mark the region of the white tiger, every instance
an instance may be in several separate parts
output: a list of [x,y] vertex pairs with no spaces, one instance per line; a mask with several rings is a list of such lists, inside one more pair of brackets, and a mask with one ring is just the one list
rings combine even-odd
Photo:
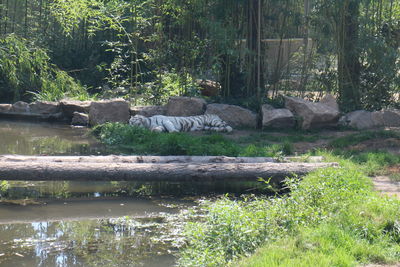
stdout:
[[129,125],[134,125],[146,128],[152,131],[161,132],[182,132],[195,131],[206,130],[220,132],[231,132],[232,128],[225,122],[219,118],[219,116],[212,114],[207,114],[203,115],[184,117],[176,117],[170,116],[156,115],[151,117],[147,117],[140,115],[136,115],[131,117],[129,121]]

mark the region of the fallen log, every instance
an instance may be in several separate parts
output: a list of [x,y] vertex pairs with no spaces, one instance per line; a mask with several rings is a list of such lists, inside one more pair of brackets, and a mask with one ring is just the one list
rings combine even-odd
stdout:
[[316,157],[310,157],[302,159],[301,157],[285,157],[279,160],[271,157],[238,157],[216,156],[143,156],[139,155],[135,156],[120,156],[116,155],[102,156],[35,156],[13,155],[0,155],[0,162],[54,162],[77,163],[87,162],[94,163],[169,163],[242,163],[257,163],[302,161],[315,163],[320,162],[324,159],[318,156]]
[[273,163],[269,162],[261,163],[164,163],[135,163],[93,162],[66,162],[44,161],[0,161],[0,180],[33,180],[37,181],[56,180],[95,180],[118,181],[256,181],[259,176],[265,179],[271,178],[274,181],[278,182],[291,175],[304,175],[315,169],[332,166],[337,166],[337,163],[300,163],[296,162],[288,163]]

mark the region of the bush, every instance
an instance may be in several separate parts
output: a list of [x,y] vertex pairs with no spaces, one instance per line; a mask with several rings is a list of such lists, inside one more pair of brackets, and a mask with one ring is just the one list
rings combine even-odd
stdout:
[[24,100],[29,101],[30,99],[55,101],[67,96],[72,98],[85,99],[89,97],[85,88],[77,82],[65,72],[60,70],[54,65],[50,63],[50,59],[46,51],[28,42],[27,41],[12,34],[0,39],[0,102],[14,102],[20,100]]

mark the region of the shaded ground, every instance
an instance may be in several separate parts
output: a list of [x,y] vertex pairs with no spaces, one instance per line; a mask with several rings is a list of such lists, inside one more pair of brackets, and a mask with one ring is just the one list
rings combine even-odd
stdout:
[[[345,130],[325,130],[313,132],[282,132],[274,132],[254,130],[236,130],[231,133],[224,135],[228,138],[244,144],[255,144],[259,145],[270,144],[279,144],[285,142],[291,143],[294,153],[301,154],[318,149],[335,149],[338,148],[331,144],[333,140],[347,136],[351,140],[351,136],[361,133],[365,133],[365,131]],[[388,137],[390,138],[374,138],[339,148],[344,150],[364,152],[371,151],[385,151],[394,155],[400,155],[400,138]],[[376,190],[388,195],[393,196],[400,197],[400,165],[388,166],[381,176],[372,177]],[[400,132],[400,128],[386,129],[396,132]],[[201,135],[205,133],[195,132],[194,135]],[[400,265],[381,265],[384,266],[400,266]]]

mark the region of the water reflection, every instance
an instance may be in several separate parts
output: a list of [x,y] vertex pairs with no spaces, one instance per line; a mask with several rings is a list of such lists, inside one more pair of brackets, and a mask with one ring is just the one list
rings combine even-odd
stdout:
[[0,154],[12,154],[35,155],[79,155],[102,154],[107,154],[106,148],[95,140],[95,139],[87,134],[88,130],[84,128],[72,128],[68,125],[61,124],[39,123],[33,123],[27,122],[0,120]]
[[[151,222],[151,216],[147,216],[146,219],[136,218],[128,218],[93,220],[46,222],[37,222],[28,224],[0,225],[1,240],[0,245],[0,266],[111,266],[173,266],[174,260],[171,250],[174,250],[174,245],[170,242],[171,238],[179,239],[172,236],[175,232],[170,229],[177,227],[175,222],[173,226],[170,220]],[[172,215],[166,213],[161,216],[167,217]],[[169,238],[165,238],[168,234]]]
[[142,197],[135,191],[143,186],[127,182],[88,182],[68,181],[46,182],[14,181],[7,181],[7,188],[0,199],[0,266],[40,266],[44,267],[65,266],[141,266],[158,267],[173,266],[175,261],[174,254],[178,247],[183,244],[180,234],[189,208],[195,207],[195,201],[181,198],[153,197]]
[[[17,212],[21,213],[20,217],[25,216],[23,220],[11,223],[6,222],[4,218],[0,221],[0,266],[118,266],[173,266],[174,262],[173,253],[182,243],[180,234],[183,226],[182,214],[187,210],[182,208],[167,208],[168,205],[158,205],[157,201],[147,200],[139,200],[137,206],[131,205],[125,215],[118,217],[107,217],[102,214],[103,219],[92,219],[82,218],[72,221],[69,213],[63,220],[50,220],[21,223],[29,217],[32,211],[23,209],[18,206],[14,208]],[[4,215],[4,209],[0,204],[0,214]],[[8,216],[12,221],[16,219]],[[111,215],[116,214],[111,210]],[[132,199],[132,205],[136,200]],[[81,211],[73,211],[77,214]],[[102,205],[107,204],[106,200]]]

